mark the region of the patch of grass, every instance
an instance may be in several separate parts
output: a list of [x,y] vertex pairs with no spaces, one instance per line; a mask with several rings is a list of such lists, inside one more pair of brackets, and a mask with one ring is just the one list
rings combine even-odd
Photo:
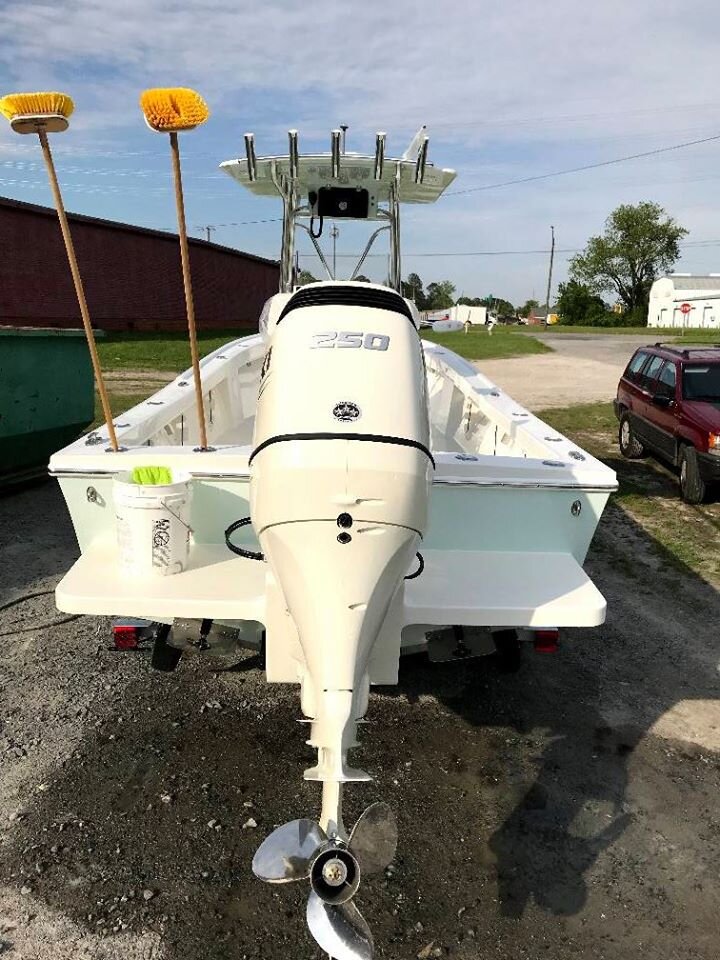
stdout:
[[[110,333],[98,341],[98,349],[103,369],[107,370],[130,369],[150,369],[180,372],[188,368],[191,362],[188,335],[184,332],[171,333],[163,332],[123,332],[121,333]],[[231,340],[252,334],[251,330],[234,328],[224,330],[198,331],[198,342],[201,357],[224,345]]]
[[[109,393],[109,398],[114,421],[117,421],[120,415],[132,407],[148,398],[155,389],[150,387],[146,393]],[[99,397],[96,391],[95,398],[95,418],[91,426],[88,430],[94,429],[105,422]]]
[[679,328],[650,328],[646,326],[618,327],[580,326],[554,324],[546,328],[540,325],[518,327],[524,334],[557,335],[587,334],[598,335],[624,335],[647,336],[649,343],[659,341],[682,344],[703,343],[720,343],[720,330],[704,329],[689,329],[683,334]]
[[542,325],[527,325],[519,328],[523,333],[538,334],[544,335],[549,334],[587,334],[610,335],[630,335],[667,336],[670,331],[642,326],[620,327],[605,327],[586,325],[573,325],[551,324],[546,328]]
[[[104,370],[163,370],[180,372],[190,367],[190,350],[187,336],[184,332],[172,333],[149,333],[130,332],[108,334],[97,342],[101,361]],[[423,338],[439,343],[468,359],[502,358],[514,356],[550,352],[551,348],[533,338],[524,337],[516,329],[496,328],[491,336],[484,328],[473,328],[467,335],[463,332],[441,333],[422,331]],[[199,332],[198,339],[201,357],[232,340],[249,335],[254,331],[238,329]]]
[[463,331],[449,332],[438,332],[431,330],[421,330],[421,338],[440,344],[467,359],[472,360],[507,358],[515,356],[551,352],[551,348],[536,339],[527,337],[517,331],[517,328],[509,328],[496,326],[491,336],[485,328],[473,326],[467,334]]
[[664,561],[678,567],[688,567],[708,582],[720,585],[720,490],[715,501],[698,506],[687,505],[680,498],[677,476],[673,469],[649,456],[639,460],[627,460],[620,455],[617,440],[618,425],[611,403],[596,403],[537,412],[539,417],[611,467],[618,475],[619,489],[611,500],[657,542]]

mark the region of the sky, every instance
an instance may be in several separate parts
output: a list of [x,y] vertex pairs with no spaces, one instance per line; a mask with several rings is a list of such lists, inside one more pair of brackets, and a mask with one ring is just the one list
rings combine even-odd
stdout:
[[[328,149],[330,129],[348,123],[347,149],[373,153],[375,130],[388,131],[388,155],[400,155],[421,124],[428,124],[431,162],[458,170],[457,180],[436,204],[403,209],[403,268],[425,281],[451,279],[459,295],[504,297],[516,304],[545,297],[551,224],[558,242],[552,290],[567,277],[568,259],[602,229],[606,217],[617,204],[653,200],[689,230],[677,270],[697,273],[720,272],[720,139],[596,169],[503,186],[508,181],[535,177],[720,135],[717,37],[720,32],[720,6],[713,0],[597,0],[592,5],[570,0],[505,0],[501,3],[415,0],[270,0],[252,4],[244,0],[121,0],[1,0],[0,92],[59,90],[72,95],[76,106],[69,131],[52,139],[67,209],[150,227],[174,229],[175,217],[167,139],[147,130],[137,104],[140,91],[151,86],[190,86],[205,96],[212,114],[207,124],[181,138],[188,226],[197,237],[211,224],[213,241],[274,258],[280,245],[279,201],[254,198],[218,169],[219,162],[243,154],[243,132],[254,131],[258,155],[286,152],[288,128],[299,129],[301,151]],[[0,127],[0,195],[48,205],[51,199],[35,137],[19,137]],[[337,252],[345,267],[362,244],[356,226],[341,223]],[[387,258],[369,260],[368,275],[382,280]],[[321,276],[318,263],[303,255],[302,266]]]

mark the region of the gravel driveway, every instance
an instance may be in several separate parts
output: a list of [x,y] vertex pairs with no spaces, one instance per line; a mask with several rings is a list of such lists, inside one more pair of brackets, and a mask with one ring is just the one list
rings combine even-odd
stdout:
[[475,364],[482,372],[520,403],[534,410],[607,400],[615,396],[619,378],[633,352],[639,346],[653,342],[652,331],[648,335],[532,334],[553,349],[554,353],[484,361]]
[[[385,798],[398,813],[400,844],[393,874],[364,882],[358,900],[373,929],[378,958],[452,957],[461,960],[500,958],[716,960],[720,896],[716,867],[720,859],[720,726],[717,628],[720,606],[717,592],[663,555],[645,535],[614,507],[603,520],[591,554],[589,571],[609,599],[609,621],[601,630],[569,631],[558,656],[538,656],[528,650],[519,674],[502,675],[492,658],[439,667],[418,656],[402,663],[400,685],[374,691],[356,760],[377,778],[348,790],[348,823],[371,801]],[[58,617],[49,596],[0,612],[0,952],[15,960],[304,960],[319,957],[305,930],[303,885],[275,889],[252,879],[252,853],[274,825],[299,816],[317,816],[319,790],[300,777],[313,758],[297,720],[300,709],[294,688],[266,685],[251,661],[223,673],[191,658],[170,676],[151,672],[147,654],[110,652],[106,619],[85,617],[52,628],[40,625]],[[3,561],[2,600],[51,588],[78,553],[59,492],[49,483],[0,499],[0,555]]]

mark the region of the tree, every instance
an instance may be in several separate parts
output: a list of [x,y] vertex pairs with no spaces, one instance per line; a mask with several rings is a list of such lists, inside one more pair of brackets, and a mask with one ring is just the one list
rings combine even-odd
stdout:
[[301,270],[298,275],[297,280],[297,286],[303,286],[312,283],[318,282],[316,277],[308,270]]
[[628,315],[642,316],[646,320],[650,287],[659,274],[667,272],[680,256],[679,243],[688,231],[667,215],[659,204],[645,201],[635,205],[625,204],[615,208],[606,221],[604,233],[600,236],[591,237],[582,253],[575,256],[570,263],[570,278],[586,285],[594,292],[612,291],[625,306]]
[[500,316],[511,316],[515,314],[515,309],[512,303],[502,298],[493,298],[493,308],[496,314]]
[[522,307],[518,308],[518,315],[523,318],[528,318],[533,309],[539,308],[539,303],[536,299],[528,299]]
[[602,325],[608,313],[606,305],[603,300],[586,285],[575,280],[570,280],[566,283],[560,283],[558,290],[557,310],[561,325]]
[[416,273],[410,273],[407,278],[402,284],[402,288],[403,296],[414,301],[419,310],[423,310],[428,309],[421,279]]
[[425,309],[432,310],[440,310],[449,308],[454,305],[454,299],[455,287],[449,280],[430,283],[427,288]]
[[358,282],[362,282],[371,283],[372,281],[367,276],[360,274],[353,279]]

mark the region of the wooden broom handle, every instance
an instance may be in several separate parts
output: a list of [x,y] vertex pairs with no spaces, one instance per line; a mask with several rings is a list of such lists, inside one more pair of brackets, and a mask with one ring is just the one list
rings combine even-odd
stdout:
[[119,450],[110,404],[103,377],[93,329],[90,318],[79,268],[58,182],[48,139],[45,130],[38,132],[62,233],[90,353],[96,383],[99,394],[111,445],[114,452]]
[[193,296],[190,272],[189,255],[184,205],[178,136],[176,132],[170,132],[170,140],[177,210],[178,225],[185,297],[196,401],[200,434],[200,448],[207,451],[208,447],[198,349]]

